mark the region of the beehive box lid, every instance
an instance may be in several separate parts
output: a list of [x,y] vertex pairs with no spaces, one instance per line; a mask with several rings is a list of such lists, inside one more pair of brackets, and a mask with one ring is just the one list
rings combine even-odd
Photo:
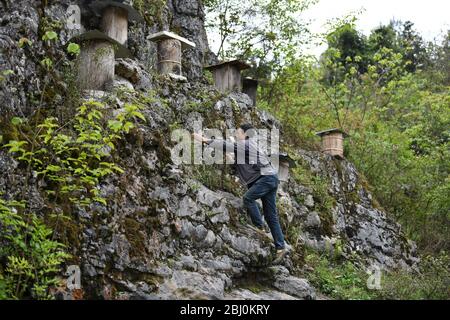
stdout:
[[235,59],[233,60],[223,61],[219,63],[212,65],[210,65],[203,68],[208,69],[215,69],[223,67],[229,65],[235,66],[240,70],[242,70],[247,69],[251,67],[249,64],[241,60]]
[[143,18],[140,14],[134,7],[127,4],[122,1],[118,0],[117,1],[105,0],[96,0],[89,4],[89,6],[94,12],[97,16],[101,16],[104,9],[110,6],[114,6],[127,10],[128,14],[128,20],[131,21],[140,22],[144,22]]
[[110,42],[114,45],[115,53],[115,58],[128,58],[133,56],[129,49],[104,33],[98,30],[91,30],[84,33],[75,36],[68,41],[71,42],[78,42],[78,43],[91,40],[102,40]]
[[148,39],[152,41],[156,42],[167,39],[173,39],[178,40],[181,42],[182,46],[183,49],[194,48],[196,47],[196,44],[193,42],[172,32],[168,31],[163,31],[156,33],[149,36]]
[[244,85],[257,86],[259,82],[258,81],[258,80],[248,77],[246,77],[243,79],[243,83]]
[[344,137],[348,137],[350,135],[348,134],[342,130],[338,128],[333,128],[331,129],[324,130],[322,131],[316,132],[316,135],[321,136],[330,135],[328,134],[335,133],[339,133],[343,134]]

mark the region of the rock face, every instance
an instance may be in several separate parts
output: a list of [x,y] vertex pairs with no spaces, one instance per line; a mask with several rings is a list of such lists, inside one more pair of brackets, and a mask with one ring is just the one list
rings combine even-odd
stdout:
[[[39,8],[34,6],[24,5],[25,1],[7,2],[2,1],[0,13],[0,60],[1,72],[7,70],[11,70],[15,73],[7,76],[0,84],[0,112],[3,114],[8,111],[12,111],[26,114],[28,110],[30,97],[25,93],[30,92],[36,92],[40,81],[36,78],[38,66],[33,61],[40,48],[36,48],[37,50],[28,50],[28,44],[24,44],[24,50],[18,48],[18,42],[21,38],[25,38],[34,43],[38,43],[39,15]],[[33,63],[28,62],[32,59]]]
[[[179,34],[197,43],[196,49],[186,53],[183,66],[190,81],[182,82],[155,74],[149,62],[154,56],[154,45],[146,40],[146,36],[161,26],[131,26],[129,46],[136,54],[137,59],[116,59],[116,79],[108,92],[96,92],[94,97],[116,110],[131,101],[140,101],[145,107],[143,111],[146,121],[128,135],[117,151],[117,162],[126,173],[108,176],[98,187],[108,204],[93,203],[89,208],[72,208],[73,222],[69,224],[65,234],[76,265],[81,267],[84,298],[124,299],[316,299],[316,292],[304,277],[301,262],[304,248],[309,247],[320,252],[336,250],[338,242],[342,256],[354,259],[363,266],[378,265],[386,269],[413,267],[416,260],[413,244],[404,237],[399,225],[390,219],[388,214],[374,205],[374,200],[353,165],[345,160],[336,160],[317,152],[295,149],[292,156],[303,163],[302,170],[322,177],[327,184],[326,193],[333,200],[328,210],[321,206],[322,199],[308,186],[292,176],[279,190],[279,210],[284,232],[288,233],[292,252],[280,266],[272,266],[272,241],[249,228],[241,198],[244,191],[223,167],[212,166],[201,170],[201,166],[177,165],[169,158],[174,142],[169,139],[173,127],[192,129],[194,120],[202,120],[204,127],[223,129],[233,128],[246,120],[261,128],[281,127],[279,123],[271,114],[254,109],[251,99],[246,94],[236,93],[223,96],[201,79],[201,65],[211,58],[203,25],[204,15],[200,0],[170,0],[160,20],[163,27],[179,28]],[[3,115],[27,115],[35,109],[33,92],[37,93],[42,87],[43,72],[36,61],[42,56],[45,44],[40,41],[39,27],[46,16],[61,20],[70,1],[64,1],[42,8],[40,0],[24,7],[23,1],[10,2],[2,2],[0,30],[1,53],[0,58],[1,70],[11,69],[14,73],[1,83],[0,110]],[[40,214],[52,212],[41,182],[32,176],[26,181],[25,168],[0,148],[0,190],[6,198],[15,199],[28,184],[27,205]],[[84,28],[95,26],[95,18],[84,12]],[[19,48],[16,43],[23,37],[33,41],[33,46]],[[70,36],[63,28],[60,37],[61,44]],[[66,56],[62,48],[56,48],[55,55]],[[0,135],[6,134],[6,128],[0,127]],[[58,99],[63,103],[65,97],[61,93]],[[119,87],[127,88],[125,95]]]
[[[330,217],[331,229],[330,238],[319,239],[310,232],[305,232],[307,243],[312,243],[313,247],[326,250],[327,245],[337,242],[336,234],[341,239],[345,240],[345,249],[346,253],[358,252],[367,257],[368,264],[375,264],[385,269],[402,268],[407,268],[417,262],[415,249],[414,245],[406,239],[401,230],[401,226],[395,222],[383,211],[375,207],[372,195],[364,186],[358,173],[353,165],[347,161],[333,160],[327,156],[322,156],[326,161],[318,161],[319,154],[302,151],[301,156],[310,166],[312,172],[325,173],[331,184],[328,191],[336,201]],[[307,216],[306,225],[310,227],[320,225],[321,221],[317,214],[313,212]]]
[[169,28],[176,30],[184,37],[196,43],[196,49],[185,52],[183,58],[185,62],[183,70],[189,79],[200,79],[202,76],[202,67],[216,61],[217,58],[211,52],[208,45],[207,35],[204,27],[205,15],[201,0],[172,0],[168,2],[169,6],[169,10],[172,14],[172,24]]

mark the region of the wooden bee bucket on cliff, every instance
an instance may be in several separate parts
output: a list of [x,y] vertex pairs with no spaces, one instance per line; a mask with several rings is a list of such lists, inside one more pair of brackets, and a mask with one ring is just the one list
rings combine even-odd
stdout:
[[282,182],[286,182],[289,180],[290,174],[290,170],[291,168],[295,168],[297,165],[295,161],[286,153],[282,153],[270,155],[270,157],[272,165],[276,167],[278,164],[278,173],[277,171],[279,181]]
[[242,91],[242,85],[241,70],[250,68],[250,65],[242,61],[238,60],[230,60],[232,61],[227,61],[205,67],[206,70],[210,70],[213,74],[214,82],[216,88],[220,91],[224,93],[231,92],[231,91],[240,92]]
[[344,157],[344,138],[348,137],[348,134],[341,130],[336,128],[322,131],[316,133],[316,135],[320,136],[322,141],[322,148],[321,146],[322,152],[341,159],[345,158]]
[[105,1],[99,0],[91,3],[89,6],[98,16],[101,16],[100,30],[110,37],[114,39],[121,44],[126,45],[128,38],[128,21],[143,22],[144,20],[140,14],[131,6],[118,1]]
[[252,100],[253,104],[253,106],[256,106],[256,101],[258,85],[258,81],[254,79],[250,78],[245,78],[244,77],[243,82],[242,92],[247,94]]
[[103,33],[97,30],[92,30],[75,37],[70,40],[70,42],[76,42],[80,43],[81,50],[77,61],[78,67],[78,80],[80,89],[85,90],[103,90],[106,83],[114,79],[115,67],[115,58],[122,58],[131,57],[130,51],[120,43]]
[[196,44],[188,40],[171,32],[166,31],[162,31],[152,35],[148,39],[157,43],[157,69],[160,74],[164,74],[173,75],[177,77],[182,77],[182,51],[186,49],[195,48]]

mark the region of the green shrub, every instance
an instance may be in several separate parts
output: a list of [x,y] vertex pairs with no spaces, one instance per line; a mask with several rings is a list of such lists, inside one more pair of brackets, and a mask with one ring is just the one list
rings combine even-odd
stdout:
[[49,287],[57,284],[59,280],[54,276],[60,271],[60,266],[66,259],[70,257],[64,250],[64,246],[51,238],[53,232],[34,214],[23,216],[20,210],[24,209],[26,205],[22,202],[0,200],[0,299],[22,299],[27,297],[31,297],[37,299],[50,299],[51,297],[48,292]]
[[[341,127],[351,135],[345,142],[345,155],[367,179],[375,201],[401,223],[408,237],[417,242],[419,250],[423,253],[435,253],[450,248],[450,218],[449,214],[450,166],[449,138],[450,114],[449,110],[450,100],[449,88],[436,83],[438,80],[423,72],[409,73],[400,53],[381,47],[372,54],[366,69],[358,69],[359,60],[364,58],[357,55],[347,56],[337,48],[331,47],[318,63],[304,56],[287,66],[268,82],[260,87],[261,94],[258,107],[272,112],[283,125],[283,140],[300,148],[316,150],[319,140],[313,133],[323,129]],[[309,177],[300,172],[300,183],[308,183]]]
[[104,104],[94,101],[89,101],[82,104],[77,110],[73,123],[73,130],[70,129],[69,123],[61,124],[56,117],[48,117],[30,134],[26,134],[20,128],[24,123],[16,118],[12,118],[12,124],[20,129],[23,140],[10,140],[4,147],[20,161],[26,162],[31,168],[37,171],[37,175],[48,182],[47,194],[52,197],[57,203],[66,199],[75,204],[82,206],[86,206],[95,201],[106,204],[106,200],[101,195],[97,186],[101,178],[114,172],[124,172],[111,159],[111,154],[115,149],[115,143],[122,138],[123,134],[127,133],[135,126],[132,120],[136,118],[146,120],[139,110],[140,106],[133,104],[124,105],[124,110],[111,120],[106,121],[104,113],[106,108]]
[[[47,186],[45,190],[51,203],[64,206],[67,202],[81,206],[87,206],[94,201],[106,204],[106,200],[101,196],[98,186],[102,177],[116,172],[123,173],[122,169],[113,162],[112,152],[116,149],[115,143],[134,127],[136,118],[146,120],[139,110],[140,106],[133,104],[126,104],[123,111],[108,120],[105,116],[106,108],[101,102],[87,101],[79,107],[75,116],[70,122],[62,124],[56,117],[48,117],[35,127],[31,127],[28,120],[15,117],[11,119],[11,124],[17,131],[17,139],[10,140],[3,147],[19,161],[26,165],[26,174],[31,177],[32,171],[37,172],[37,177],[45,181]],[[54,232],[48,227],[32,212],[26,210],[24,202],[8,202],[0,199],[0,299],[20,299],[25,298],[46,299],[51,297],[48,293],[48,287],[58,284],[55,276],[62,262],[69,257],[64,251],[64,246],[53,238]],[[71,221],[71,216],[62,212],[57,214],[50,213],[46,218],[55,218],[55,230]]]
[[320,292],[335,299],[387,299],[410,300],[450,299],[450,260],[449,255],[443,252],[439,255],[434,257],[430,256],[423,257],[420,263],[418,272],[403,270],[387,272],[383,271],[381,277],[380,290],[368,290],[367,283],[368,276],[364,271],[359,269],[351,261],[340,261],[331,258],[325,255],[320,255],[313,253],[306,255],[305,262],[314,269],[308,274],[308,278],[314,286],[320,290]]
[[315,253],[309,253],[305,258],[306,263],[313,268],[313,271],[308,274],[308,278],[314,286],[320,290],[320,292],[335,299],[346,299],[365,300],[375,298],[375,293],[367,288],[366,282],[367,280],[367,274],[357,268],[349,261],[342,263],[330,261],[328,257],[324,255],[321,256]]
[[443,252],[437,256],[427,256],[422,258],[420,265],[419,272],[414,273],[402,271],[387,274],[383,277],[382,288],[380,293],[380,297],[386,299],[416,300],[423,299],[429,300],[434,299],[439,299],[446,300],[450,299],[450,258],[447,253]]

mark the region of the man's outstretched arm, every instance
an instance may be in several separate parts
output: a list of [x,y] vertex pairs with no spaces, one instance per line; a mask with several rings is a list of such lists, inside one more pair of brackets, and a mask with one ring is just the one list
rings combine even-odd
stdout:
[[197,133],[194,133],[193,136],[195,140],[202,142],[213,148],[217,150],[221,150],[226,153],[236,153],[237,147],[236,143],[229,142],[225,140],[221,139],[209,139]]

